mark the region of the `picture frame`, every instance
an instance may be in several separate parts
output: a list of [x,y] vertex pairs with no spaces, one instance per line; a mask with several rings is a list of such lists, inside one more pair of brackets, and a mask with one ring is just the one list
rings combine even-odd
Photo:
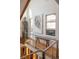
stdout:
[[35,16],[34,22],[36,27],[41,30],[41,33],[43,33],[43,15],[39,15]]

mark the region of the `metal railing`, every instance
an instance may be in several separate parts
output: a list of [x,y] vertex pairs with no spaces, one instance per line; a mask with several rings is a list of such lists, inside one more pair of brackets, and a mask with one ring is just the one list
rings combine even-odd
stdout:
[[[42,53],[41,56],[42,54],[41,59],[46,59],[46,51],[52,47],[56,44],[57,46],[56,54],[56,58],[54,58],[53,54],[52,56],[52,59],[56,59],[58,58],[58,40],[53,40],[56,41],[52,43],[47,47],[43,50],[41,49],[42,50],[39,49],[36,51],[27,55],[20,57],[22,58],[20,59],[25,58],[34,54],[36,54],[40,52]],[[25,45],[24,45],[24,46],[28,47]],[[38,55],[39,57],[39,54]]]

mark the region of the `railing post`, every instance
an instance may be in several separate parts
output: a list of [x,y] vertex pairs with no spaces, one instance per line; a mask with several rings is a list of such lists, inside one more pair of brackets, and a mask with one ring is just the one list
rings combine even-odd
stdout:
[[58,57],[59,59],[58,54],[59,56],[58,51],[59,53],[58,48],[58,44],[59,44],[57,39],[57,46],[56,57],[58,59]]
[[46,47],[50,46],[49,45],[49,40],[46,40]]
[[45,52],[42,52],[42,59],[45,59]]

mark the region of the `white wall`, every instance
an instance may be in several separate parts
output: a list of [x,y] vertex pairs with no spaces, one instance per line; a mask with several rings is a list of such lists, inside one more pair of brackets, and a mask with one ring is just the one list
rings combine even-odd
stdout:
[[[34,21],[34,17],[38,15],[42,15],[43,13],[44,16],[48,14],[54,13],[59,14],[57,13],[58,7],[58,5],[55,0],[31,0],[30,5],[29,3],[29,8],[30,8],[32,12],[32,17]],[[41,29],[40,31],[37,27],[33,25],[33,31],[36,32],[41,33]],[[45,24],[45,18],[45,16],[43,20]],[[45,30],[45,25],[44,26],[43,24],[44,28],[43,30]],[[57,14],[57,16],[58,16],[58,15]],[[45,31],[44,32],[45,34]]]
[[[59,20],[58,15],[59,17],[58,10],[58,5],[55,0],[31,0],[27,9],[26,10],[25,14],[22,16],[25,17],[26,16],[29,23],[30,24],[30,22],[29,18],[30,18],[32,18],[30,19],[34,21],[34,17],[38,15],[42,15],[42,13],[44,17],[43,20],[44,23],[42,24],[44,24],[43,27],[43,32],[45,35],[45,23],[44,25],[45,22],[45,15],[53,13],[56,13],[57,17],[56,22],[58,23],[58,18]],[[34,24],[33,22],[32,27],[32,32],[34,32],[41,33],[41,30],[37,28]],[[57,30],[56,34],[58,34],[58,24],[57,24],[56,28],[57,26],[56,32]],[[31,17],[30,17],[30,13],[29,12],[31,12]],[[29,26],[29,31],[30,29],[30,25]],[[58,35],[56,36],[58,37]],[[29,10],[30,10],[31,11],[29,11]],[[58,39],[59,38],[57,38],[57,39]]]

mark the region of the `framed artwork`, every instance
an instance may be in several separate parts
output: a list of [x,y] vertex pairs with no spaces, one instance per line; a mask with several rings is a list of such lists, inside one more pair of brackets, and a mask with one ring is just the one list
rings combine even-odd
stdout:
[[34,22],[36,27],[41,30],[42,33],[43,31],[43,15],[37,15],[39,16],[35,16],[35,18]]

